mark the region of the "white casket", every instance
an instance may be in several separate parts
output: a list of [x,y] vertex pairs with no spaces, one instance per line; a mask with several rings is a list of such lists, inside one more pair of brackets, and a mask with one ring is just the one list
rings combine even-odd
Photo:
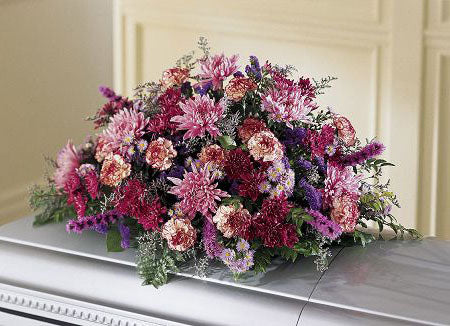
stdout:
[[333,259],[329,269],[323,274],[316,271],[313,259],[301,259],[295,264],[274,264],[266,274],[250,277],[236,283],[225,269],[215,265],[206,279],[200,279],[192,275],[188,268],[173,276],[170,282],[158,289],[142,285],[135,272],[134,251],[130,250],[120,253],[106,253],[103,237],[95,232],[86,232],[80,236],[66,233],[63,224],[33,228],[31,216],[0,227],[0,325],[137,325],[374,325],[450,325],[450,242],[431,239],[420,241],[379,241],[366,247],[339,247],[333,250]]

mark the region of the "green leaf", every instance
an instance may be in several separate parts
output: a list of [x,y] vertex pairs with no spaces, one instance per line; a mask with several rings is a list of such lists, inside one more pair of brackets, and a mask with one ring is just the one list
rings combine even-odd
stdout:
[[236,148],[236,143],[230,136],[226,135],[222,136],[220,136],[217,138],[221,145],[224,149],[232,149]]
[[120,233],[117,229],[113,228],[114,229],[109,230],[107,234],[106,242],[107,246],[107,251],[110,252],[120,252],[124,250],[121,246],[121,237]]
[[366,244],[367,244],[374,240],[376,238],[371,234],[370,234],[357,230],[355,230],[353,236],[355,243],[360,243],[364,248]]

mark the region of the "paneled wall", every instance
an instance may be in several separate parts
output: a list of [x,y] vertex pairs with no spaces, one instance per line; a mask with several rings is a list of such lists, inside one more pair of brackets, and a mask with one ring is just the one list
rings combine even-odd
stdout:
[[46,169],[44,156],[53,157],[70,137],[78,145],[92,130],[92,124],[83,119],[93,113],[104,101],[97,91],[99,84],[112,84],[112,3],[108,0],[75,0],[71,1],[51,0],[0,0],[0,149],[0,224],[30,214],[28,207],[28,188],[35,183],[43,182]]
[[317,78],[329,75],[339,78],[320,100],[321,105],[329,106],[352,118],[361,139],[377,137],[387,145],[385,156],[398,166],[387,172],[394,190],[398,192],[403,208],[395,213],[401,222],[408,226],[417,226],[426,234],[450,235],[450,167],[450,130],[450,56],[450,0],[338,0],[282,0],[274,2],[269,0],[189,1],[175,0],[168,2],[156,1],[118,0],[115,9],[115,87],[129,95],[137,83],[147,80],[158,80],[162,70],[172,66],[180,56],[194,48],[199,36],[207,36],[214,50],[229,54],[240,53],[243,65],[250,53],[279,64],[289,63],[299,67],[299,73]]

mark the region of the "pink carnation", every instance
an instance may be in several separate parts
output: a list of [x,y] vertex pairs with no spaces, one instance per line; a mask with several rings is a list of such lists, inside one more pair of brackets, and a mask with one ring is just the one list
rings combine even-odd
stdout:
[[162,229],[162,237],[167,240],[168,245],[171,249],[179,251],[185,251],[190,248],[194,246],[197,236],[195,228],[191,225],[191,221],[188,219],[171,219],[165,223]]
[[347,146],[352,146],[355,144],[356,140],[356,133],[350,121],[346,118],[342,116],[335,116],[333,120],[333,122],[338,131],[338,135],[339,139],[343,141],[343,143]]
[[359,211],[357,201],[354,196],[347,194],[339,197],[333,198],[331,214],[331,218],[341,226],[344,232],[353,232],[359,217]]
[[57,157],[56,162],[57,167],[54,176],[54,180],[55,184],[58,189],[64,189],[66,183],[68,179],[70,174],[74,172],[80,165],[80,155],[77,151],[75,147],[70,140],[69,140],[65,147],[62,148]]
[[261,158],[264,162],[271,161],[276,161],[280,160],[283,156],[283,148],[281,144],[272,132],[264,130],[257,133],[250,138],[247,145],[250,153],[253,156],[255,160],[261,160]]
[[201,69],[203,73],[200,76],[204,79],[204,83],[211,81],[213,86],[213,90],[221,89],[223,85],[223,81],[228,77],[234,74],[238,69],[237,60],[238,62],[238,55],[234,55],[229,58],[225,57],[225,54],[217,55],[207,58],[201,62]]
[[96,152],[96,158],[99,162],[110,153],[119,154],[125,156],[130,147],[131,147],[146,133],[146,129],[148,122],[148,118],[145,118],[144,114],[134,109],[123,109],[112,117],[108,126],[98,138],[98,144]]
[[311,99],[308,92],[304,92],[302,85],[294,82],[283,77],[278,76],[278,77],[275,81],[275,85],[265,93],[261,95],[262,103],[262,109],[269,112],[269,117],[273,120],[286,123],[289,128],[293,128],[292,121],[309,121],[309,117],[307,115],[313,110],[317,108],[316,104]]
[[195,97],[188,100],[184,103],[180,103],[180,107],[184,113],[184,115],[176,116],[171,119],[171,121],[179,123],[178,130],[187,130],[183,137],[185,139],[204,136],[207,131],[208,133],[215,138],[221,134],[216,124],[222,117],[225,107],[225,103],[223,99],[216,103],[212,99],[207,96],[196,95]]
[[103,163],[100,175],[100,182],[111,187],[115,187],[119,185],[121,181],[130,175],[131,171],[131,164],[125,162],[121,156],[117,154],[109,154],[105,159]]
[[176,185],[168,192],[175,195],[181,200],[180,205],[181,210],[186,214],[188,218],[193,219],[197,211],[207,218],[212,221],[212,213],[215,213],[217,209],[217,205],[216,200],[220,201],[222,197],[230,197],[228,193],[217,188],[217,183],[214,183],[214,178],[208,168],[208,163],[203,168],[197,169],[194,163],[192,165],[192,172],[185,172],[183,180],[177,178],[169,177],[168,179]]
[[172,166],[172,160],[177,154],[173,146],[172,141],[161,137],[160,136],[157,140],[150,142],[147,148],[146,156],[146,160],[147,164],[151,165],[155,169],[161,170],[166,170]]
[[350,196],[358,200],[360,193],[359,188],[360,182],[363,177],[362,175],[356,175],[351,167],[341,167],[337,165],[333,164],[329,164],[327,168],[327,176],[325,180],[324,198],[325,204],[329,206],[333,206],[333,201],[337,198],[346,195]]

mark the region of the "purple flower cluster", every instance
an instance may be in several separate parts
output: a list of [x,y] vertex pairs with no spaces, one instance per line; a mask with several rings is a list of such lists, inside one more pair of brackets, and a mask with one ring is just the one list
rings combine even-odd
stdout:
[[221,252],[220,257],[224,263],[228,266],[233,273],[238,274],[243,273],[250,269],[254,264],[254,251],[250,249],[249,243],[243,239],[239,239],[236,246],[236,251],[232,249],[228,248],[225,249]]
[[326,174],[327,170],[327,165],[323,157],[315,157],[315,159],[314,160],[317,166],[320,173],[325,174]]
[[314,187],[307,182],[305,178],[300,181],[300,186],[305,192],[305,197],[307,201],[310,208],[310,209],[318,211],[322,209],[322,193]]
[[255,80],[259,80],[262,78],[261,69],[258,58],[257,57],[252,55],[251,57],[250,55],[250,65],[247,65],[245,69],[246,74],[250,77],[254,78]]
[[271,197],[277,197],[283,194],[287,197],[292,196],[294,188],[295,182],[295,173],[290,167],[289,162],[287,158],[283,158],[283,159],[279,161],[275,161],[266,171],[267,175],[267,180],[263,181],[259,186],[259,191],[262,193],[270,193]]
[[218,243],[217,239],[216,228],[208,219],[204,219],[203,234],[203,242],[205,250],[208,256],[208,257],[213,258],[221,256],[221,255],[223,251],[223,247]]
[[291,128],[286,128],[283,135],[283,139],[281,141],[287,148],[294,147],[302,144],[307,134],[307,133],[306,129],[302,128],[297,128],[289,129]]
[[330,240],[334,240],[338,238],[342,234],[342,230],[339,224],[334,221],[329,219],[316,210],[307,210],[307,213],[312,216],[314,220],[306,222],[312,226],[320,233],[325,237],[329,238]]
[[125,224],[121,223],[119,223],[119,231],[122,239],[121,242],[121,247],[124,249],[126,249],[130,247],[130,229]]
[[343,166],[355,166],[363,163],[369,159],[373,158],[380,155],[384,151],[385,147],[383,144],[377,141],[373,141],[365,146],[360,150],[340,158],[339,163]]
[[99,231],[103,230],[111,224],[115,223],[119,219],[123,216],[114,210],[112,210],[101,214],[96,214],[96,215],[80,217],[79,219],[75,220],[69,220],[66,226],[66,231],[69,232],[81,233],[87,229],[93,229]]
[[99,92],[106,98],[111,101],[113,101],[117,100],[121,98],[121,96],[116,95],[116,93],[110,88],[106,86],[100,86],[99,88]]
[[312,168],[313,166],[313,165],[310,161],[303,158],[304,157],[299,157],[296,163],[298,164],[296,165],[305,170],[308,170]]

